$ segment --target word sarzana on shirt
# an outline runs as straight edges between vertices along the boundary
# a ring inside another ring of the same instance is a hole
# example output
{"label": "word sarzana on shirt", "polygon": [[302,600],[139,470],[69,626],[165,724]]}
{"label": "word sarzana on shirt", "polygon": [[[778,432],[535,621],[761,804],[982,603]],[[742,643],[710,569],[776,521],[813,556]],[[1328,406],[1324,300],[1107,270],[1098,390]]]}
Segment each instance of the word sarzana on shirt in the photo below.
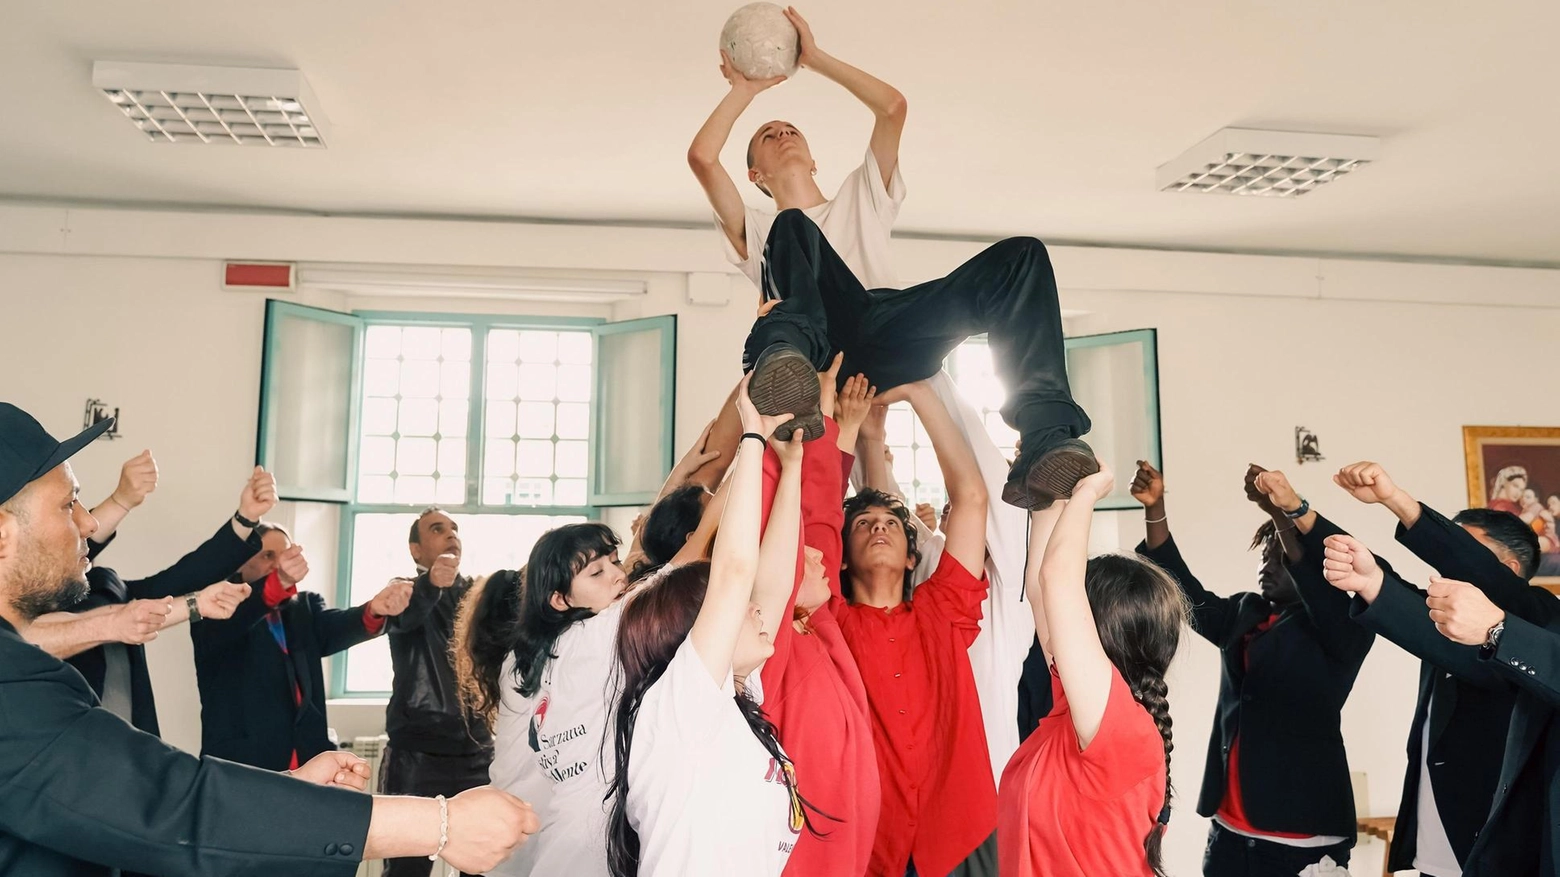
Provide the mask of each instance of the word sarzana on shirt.
{"label": "word sarzana on shirt", "polygon": [[[793,836],[799,835],[805,824],[803,805],[796,787],[794,776],[794,767],[787,761],[782,763],[778,758],[771,757],[764,782],[779,784],[787,788],[790,802],[788,828]],[[782,840],[778,847],[781,852],[789,853],[793,850],[795,842]]]}
{"label": "word sarzana on shirt", "polygon": [[585,737],[588,733],[586,726],[582,723],[555,734],[541,734],[549,699],[544,698],[533,714],[528,736],[530,748],[538,754],[538,767],[555,783],[560,783],[584,773],[588,766],[586,761],[578,761],[560,766],[561,753],[550,751],[564,743]]}

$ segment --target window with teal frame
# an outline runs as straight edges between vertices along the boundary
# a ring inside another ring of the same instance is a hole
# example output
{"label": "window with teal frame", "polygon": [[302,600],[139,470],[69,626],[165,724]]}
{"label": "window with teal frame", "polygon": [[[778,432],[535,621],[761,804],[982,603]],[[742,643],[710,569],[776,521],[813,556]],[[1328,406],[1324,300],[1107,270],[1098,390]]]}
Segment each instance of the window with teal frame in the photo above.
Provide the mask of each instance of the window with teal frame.
{"label": "window with teal frame", "polygon": [[[601,507],[649,502],[672,464],[671,427],[675,354],[675,316],[613,323],[587,318],[538,318],[387,312],[338,313],[271,301],[268,312],[259,442],[261,464],[286,472],[286,500],[341,504],[334,606],[362,605],[395,577],[416,574],[406,546],[410,527],[424,508],[437,504],[460,526],[463,546],[462,571],[473,576],[522,565],[540,534],[561,524],[598,519]],[[384,697],[392,679],[387,642],[381,637],[335,657],[331,667],[331,697]]]}

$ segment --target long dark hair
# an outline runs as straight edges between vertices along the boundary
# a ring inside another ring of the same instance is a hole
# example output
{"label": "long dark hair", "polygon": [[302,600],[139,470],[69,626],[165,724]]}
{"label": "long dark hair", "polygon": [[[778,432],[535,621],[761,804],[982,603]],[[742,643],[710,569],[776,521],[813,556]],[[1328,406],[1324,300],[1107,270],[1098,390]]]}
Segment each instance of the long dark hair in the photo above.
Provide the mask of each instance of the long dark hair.
{"label": "long dark hair", "polygon": [[[640,841],[627,816],[628,774],[636,717],[646,694],[661,677],[691,629],[705,598],[710,572],[708,560],[664,568],[631,597],[623,610],[617,640],[617,656],[622,676],[614,730],[615,773],[606,795],[611,804],[608,827],[608,865],[612,877],[636,877],[639,865]],[[782,768],[785,783],[808,831],[818,834],[807,811],[820,812],[799,796],[791,763],[778,742],[774,726],[751,698],[739,689],[734,699],[754,736]]]}
{"label": "long dark hair", "polygon": [[1177,649],[1181,630],[1188,620],[1187,601],[1173,579],[1161,568],[1139,555],[1107,554],[1089,559],[1085,575],[1085,589],[1104,651],[1121,674],[1134,698],[1152,717],[1163,741],[1166,764],[1165,804],[1155,825],[1143,841],[1148,864],[1157,877],[1166,877],[1162,859],[1163,836],[1168,823],[1173,792],[1169,772],[1173,741],[1165,675]]}
{"label": "long dark hair", "polygon": [[503,662],[513,647],[525,575],[522,570],[502,570],[476,580],[463,598],[457,612],[450,647],[450,656],[456,676],[458,698],[467,712],[484,720],[489,728],[493,729],[503,693],[500,676]]}
{"label": "long dark hair", "polygon": [[502,664],[511,653],[515,659],[516,690],[525,697],[533,697],[539,689],[547,662],[553,658],[556,641],[575,622],[593,616],[590,609],[578,608],[559,611],[551,603],[553,593],[568,595],[573,577],[595,559],[613,554],[620,542],[611,528],[598,522],[563,525],[543,534],[533,546],[523,575],[512,571],[497,573],[472,588],[464,602],[457,624],[457,635],[452,649],[462,698],[474,714],[486,717],[491,722],[503,693]]}

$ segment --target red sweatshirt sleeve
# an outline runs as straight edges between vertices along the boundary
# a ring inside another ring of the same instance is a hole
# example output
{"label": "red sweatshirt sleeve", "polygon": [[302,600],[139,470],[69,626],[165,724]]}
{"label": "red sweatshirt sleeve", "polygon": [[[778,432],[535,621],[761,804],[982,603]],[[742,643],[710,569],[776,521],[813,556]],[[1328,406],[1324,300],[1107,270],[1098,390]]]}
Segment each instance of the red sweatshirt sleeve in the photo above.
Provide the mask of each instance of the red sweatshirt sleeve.
{"label": "red sweatshirt sleeve", "polygon": [[363,611],[363,624],[366,632],[373,636],[379,635],[383,630],[387,621],[386,617],[377,615],[371,611],[370,605],[365,605]]}

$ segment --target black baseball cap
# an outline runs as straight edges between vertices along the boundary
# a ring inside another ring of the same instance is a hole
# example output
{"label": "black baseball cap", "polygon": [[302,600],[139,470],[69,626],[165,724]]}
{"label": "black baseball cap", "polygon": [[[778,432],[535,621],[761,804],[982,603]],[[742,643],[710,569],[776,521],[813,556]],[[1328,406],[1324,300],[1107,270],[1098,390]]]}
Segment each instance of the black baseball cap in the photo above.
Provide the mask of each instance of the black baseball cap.
{"label": "black baseball cap", "polygon": [[113,425],[114,418],[107,418],[94,424],[67,441],[60,442],[51,435],[30,415],[13,404],[0,402],[0,503],[6,502],[24,489],[29,483],[42,477],[96,439]]}

